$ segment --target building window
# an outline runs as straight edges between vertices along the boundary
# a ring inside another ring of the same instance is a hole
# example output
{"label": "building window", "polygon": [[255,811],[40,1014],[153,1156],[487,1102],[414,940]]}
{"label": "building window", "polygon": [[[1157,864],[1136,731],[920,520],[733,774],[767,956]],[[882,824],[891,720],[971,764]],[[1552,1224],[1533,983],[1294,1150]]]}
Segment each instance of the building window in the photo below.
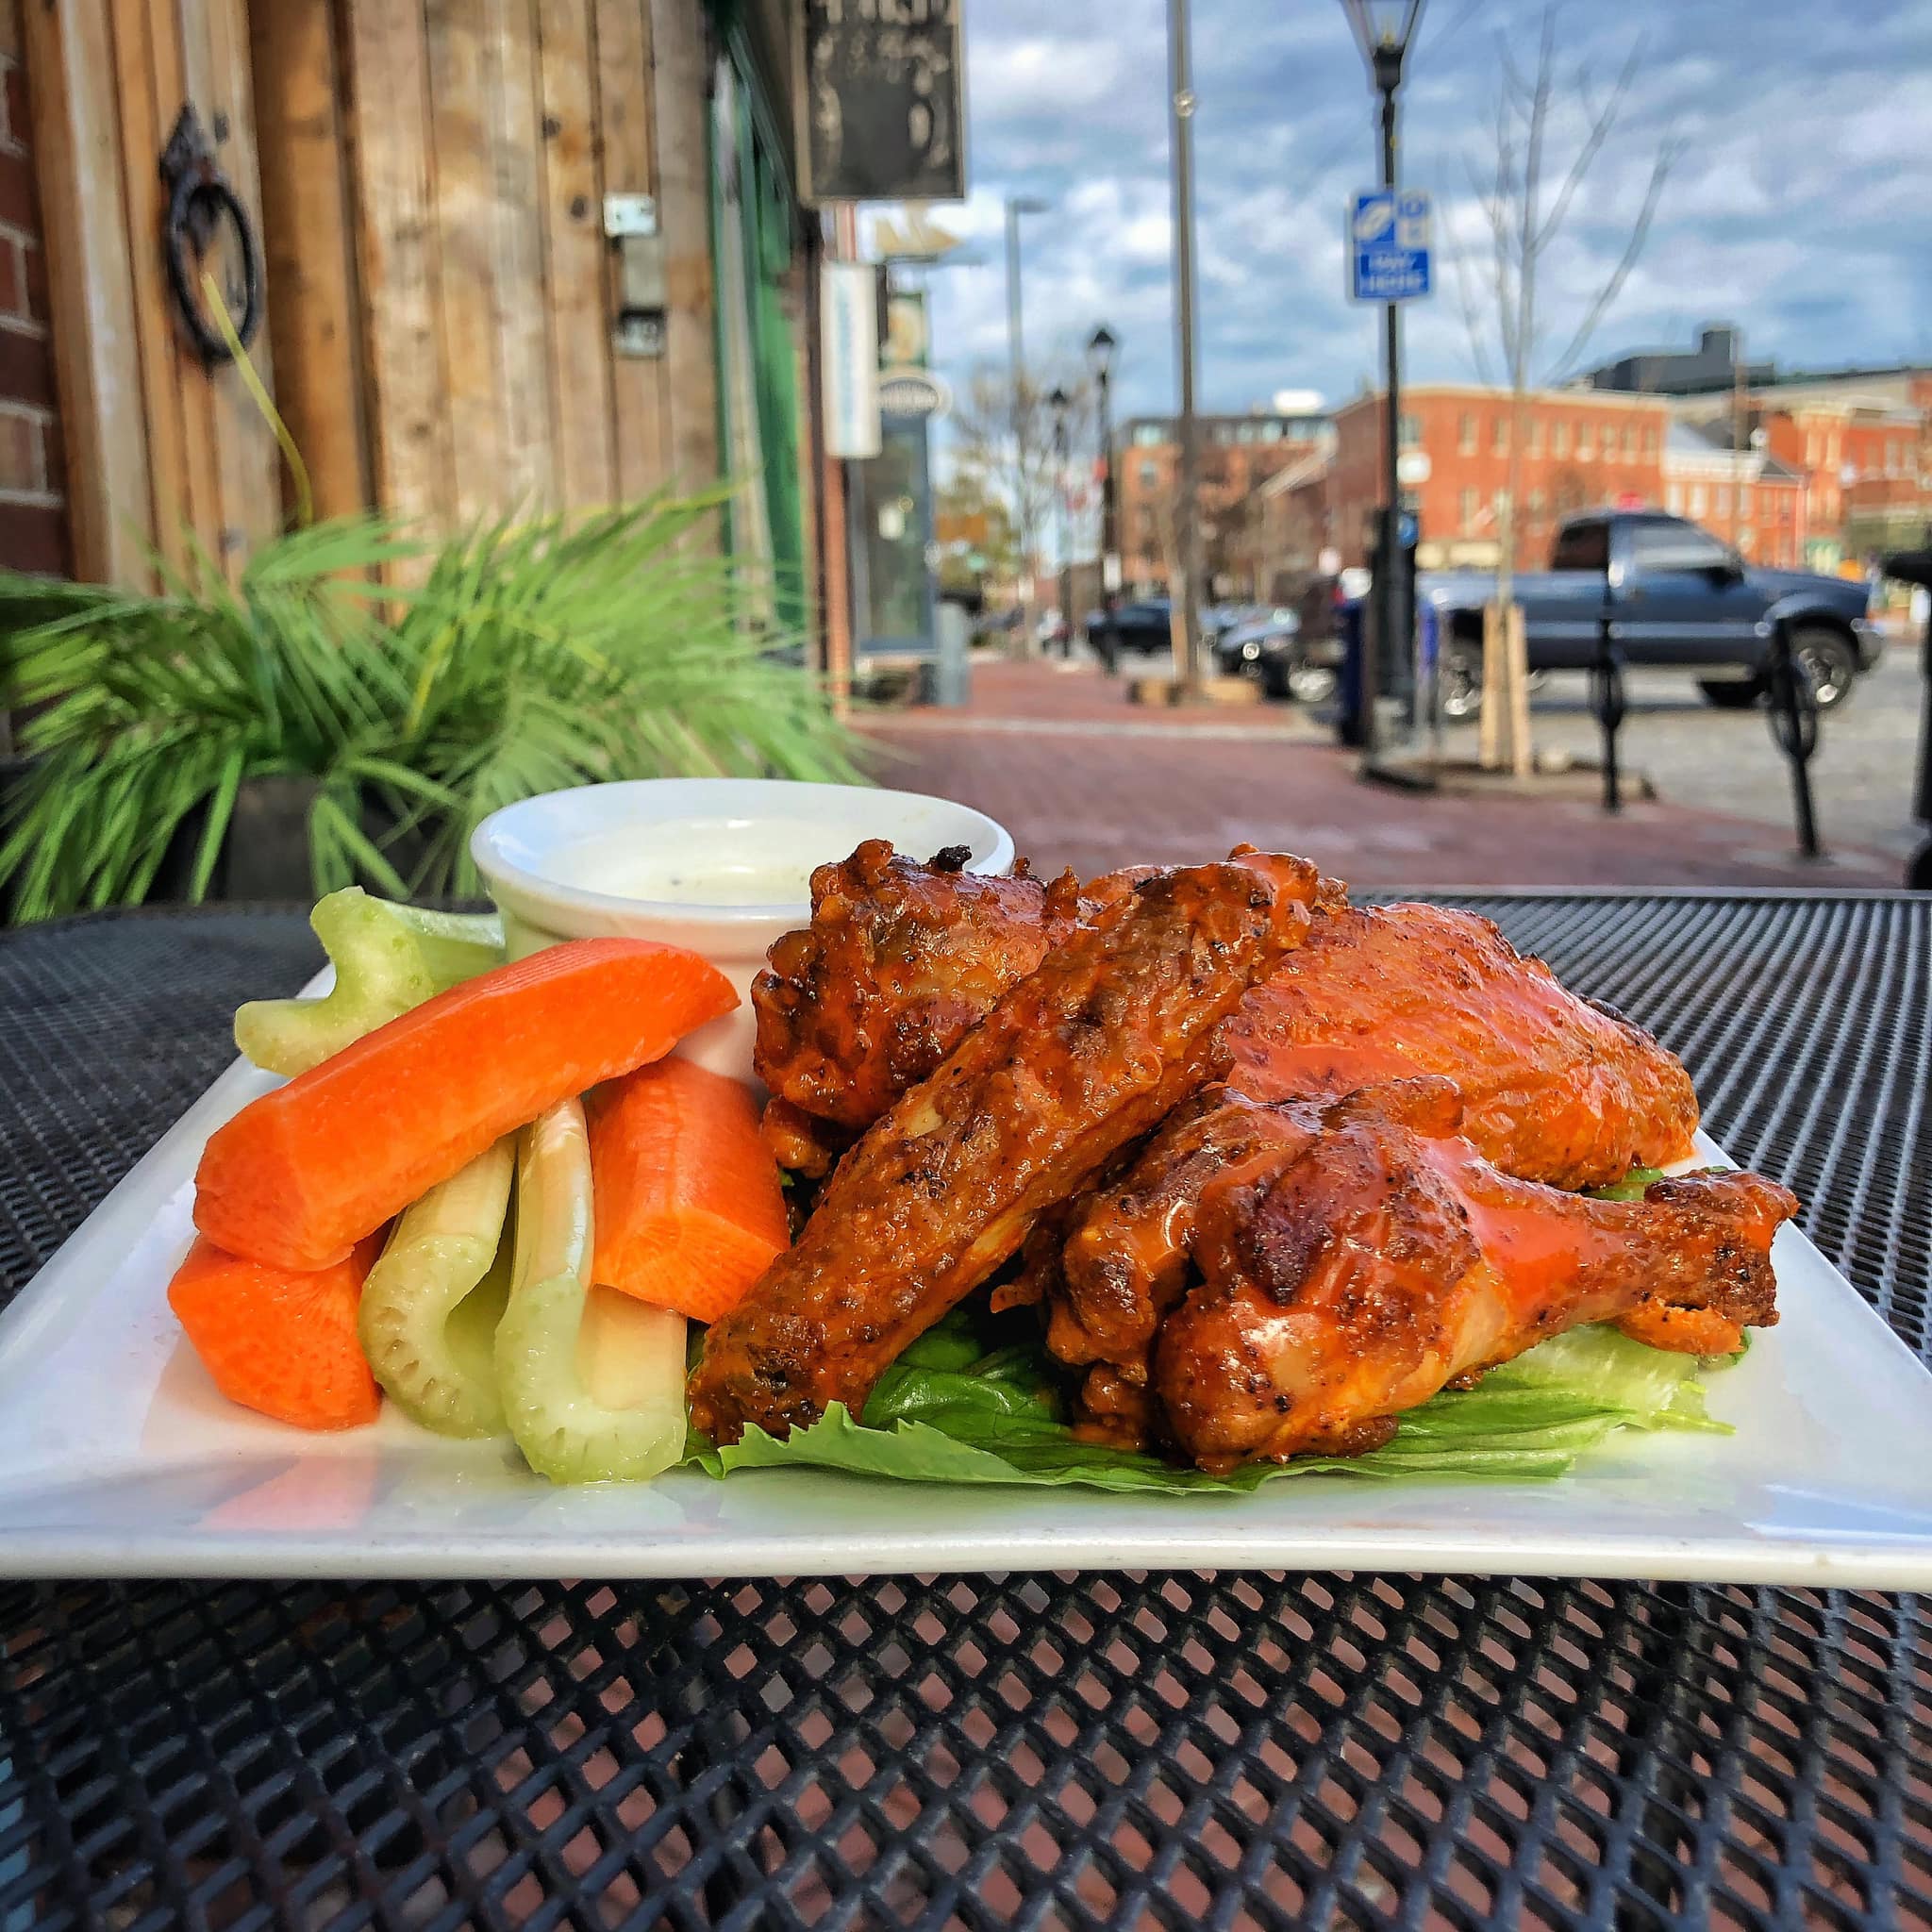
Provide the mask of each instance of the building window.
{"label": "building window", "polygon": [[1643,432],[1643,455],[1646,459],[1655,459],[1658,453],[1658,432],[1655,425],[1648,425]]}
{"label": "building window", "polygon": [[1492,454],[1507,455],[1509,440],[1509,422],[1507,416],[1499,415],[1493,420],[1491,441]]}
{"label": "building window", "polygon": [[1464,455],[1474,454],[1476,444],[1476,423],[1473,414],[1464,411],[1458,419],[1457,444],[1458,453]]}
{"label": "building window", "polygon": [[1746,527],[1740,531],[1739,545],[1740,553],[1747,556],[1753,553],[1756,547],[1756,531],[1750,527]]}
{"label": "building window", "polygon": [[1159,445],[1168,441],[1164,425],[1158,423],[1140,423],[1133,427],[1132,441],[1135,445],[1143,447]]}
{"label": "building window", "polygon": [[1622,445],[1624,457],[1626,460],[1635,458],[1637,452],[1637,429],[1635,424],[1625,424],[1622,433]]}
{"label": "building window", "polygon": [[1526,436],[1526,454],[1533,458],[1540,457],[1542,452],[1542,425],[1540,418],[1532,417],[1527,425]]}
{"label": "building window", "polygon": [[1826,458],[1827,464],[1834,469],[1839,466],[1840,459],[1841,442],[1840,433],[1834,429],[1829,435],[1827,442]]}
{"label": "building window", "polygon": [[1543,512],[1545,506],[1545,493],[1540,487],[1528,491],[1526,501],[1528,510],[1532,516],[1539,516]]}
{"label": "building window", "polygon": [[1682,486],[1675,482],[1671,482],[1667,489],[1667,507],[1672,514],[1682,515],[1684,511],[1684,495]]}
{"label": "building window", "polygon": [[1260,441],[1265,443],[1274,443],[1282,440],[1284,426],[1279,421],[1270,421],[1260,425]]}
{"label": "building window", "polygon": [[1553,457],[1559,458],[1568,458],[1570,442],[1570,426],[1566,421],[1558,421],[1552,425],[1551,435],[1551,450]]}
{"label": "building window", "polygon": [[1399,418],[1399,440],[1402,447],[1418,447],[1423,442],[1419,418],[1405,412]]}
{"label": "building window", "polygon": [[1701,483],[1690,486],[1689,496],[1689,514],[1693,518],[1700,517],[1707,513],[1707,487]]}
{"label": "building window", "polygon": [[1579,461],[1589,461],[1595,458],[1594,425],[1585,423],[1578,425],[1576,432],[1576,457]]}
{"label": "building window", "polygon": [[1730,490],[1728,486],[1718,485],[1713,488],[1712,513],[1718,517],[1726,517],[1730,511]]}
{"label": "building window", "polygon": [[1152,488],[1158,483],[1159,467],[1157,461],[1151,458],[1144,458],[1140,461],[1138,468],[1140,484],[1145,488]]}
{"label": "building window", "polygon": [[1461,532],[1466,535],[1472,532],[1478,512],[1479,493],[1474,486],[1465,486],[1459,492],[1459,512]]}
{"label": "building window", "polygon": [[1748,516],[1752,513],[1753,492],[1751,486],[1747,484],[1740,484],[1738,494],[1740,516]]}

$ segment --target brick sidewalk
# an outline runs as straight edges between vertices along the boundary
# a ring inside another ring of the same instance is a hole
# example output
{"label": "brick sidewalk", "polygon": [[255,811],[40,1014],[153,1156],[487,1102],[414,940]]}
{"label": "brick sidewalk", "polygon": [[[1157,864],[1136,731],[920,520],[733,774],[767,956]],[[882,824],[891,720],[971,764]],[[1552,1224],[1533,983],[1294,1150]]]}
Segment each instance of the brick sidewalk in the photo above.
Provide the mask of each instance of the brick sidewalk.
{"label": "brick sidewalk", "polygon": [[1218,855],[1239,841],[1303,853],[1361,889],[1523,886],[1897,886],[1898,867],[1882,856],[1841,848],[1820,865],[1797,858],[1790,832],[1751,820],[1660,803],[1634,803],[1616,820],[1583,802],[1418,795],[1358,782],[1352,756],[1315,735],[1290,708],[1176,712],[1128,705],[1122,686],[1087,668],[997,664],[974,667],[974,705],[963,710],[889,713],[867,722],[881,783],[958,798],[1000,819],[1040,871],[1070,865],[1083,877],[1132,861],[1182,862]]}

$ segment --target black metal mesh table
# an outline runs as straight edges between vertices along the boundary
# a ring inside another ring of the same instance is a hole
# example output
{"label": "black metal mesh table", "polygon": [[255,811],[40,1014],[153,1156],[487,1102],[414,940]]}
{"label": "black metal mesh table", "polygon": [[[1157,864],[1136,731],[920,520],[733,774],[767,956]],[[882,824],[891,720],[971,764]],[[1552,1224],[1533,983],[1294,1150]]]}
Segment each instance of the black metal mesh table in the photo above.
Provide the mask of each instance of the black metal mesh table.
{"label": "black metal mesh table", "polygon": [[[608,1586],[8,1586],[0,1591],[0,1926],[1932,1926],[1932,1620],[1916,1598],[1733,1588],[1191,1574]],[[1736,1155],[1800,1189],[1810,1232],[1915,1350],[1927,1352],[1932,1226],[1932,900],[1534,897],[1478,902],[1576,984],[1641,1015],[1690,1061],[1715,1130]],[[294,987],[317,958],[291,914],[104,917],[0,939],[0,1291],[10,1295],[225,1060],[227,1011],[239,998]]]}

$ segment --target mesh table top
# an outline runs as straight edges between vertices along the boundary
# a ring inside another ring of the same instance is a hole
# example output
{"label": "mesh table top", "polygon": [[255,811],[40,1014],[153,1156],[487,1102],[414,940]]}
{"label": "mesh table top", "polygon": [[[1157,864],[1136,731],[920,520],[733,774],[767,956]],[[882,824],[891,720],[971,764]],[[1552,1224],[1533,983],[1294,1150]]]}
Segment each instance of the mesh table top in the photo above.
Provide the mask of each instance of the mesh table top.
{"label": "mesh table top", "polygon": [[[10,1585],[0,1589],[0,1925],[877,1926],[1932,1926],[1932,1615],[1916,1597],[1686,1586],[1185,1574],[601,1586]],[[1472,897],[1574,985],[1639,1015],[1687,1058],[1716,1133],[1738,1158],[1796,1187],[1810,1233],[1921,1357],[1932,1357],[1932,899]],[[239,999],[294,989],[320,957],[291,913],[108,915],[0,938],[0,1296],[10,1296],[229,1058],[226,1020]]]}

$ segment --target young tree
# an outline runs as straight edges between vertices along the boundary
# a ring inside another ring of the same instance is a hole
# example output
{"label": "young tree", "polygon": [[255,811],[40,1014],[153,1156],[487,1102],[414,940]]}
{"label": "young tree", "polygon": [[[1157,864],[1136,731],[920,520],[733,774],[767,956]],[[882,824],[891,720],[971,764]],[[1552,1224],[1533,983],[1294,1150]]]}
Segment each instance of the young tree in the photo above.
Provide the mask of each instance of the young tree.
{"label": "young tree", "polygon": [[1057,444],[1057,410],[1049,400],[1058,390],[1068,396],[1067,431],[1069,460],[1075,469],[1091,463],[1096,430],[1093,391],[1084,373],[1051,367],[1025,375],[1016,396],[1008,371],[983,364],[969,378],[964,395],[956,399],[952,421],[955,475],[973,479],[984,493],[1003,500],[1010,514],[1014,543],[1014,573],[1027,625],[1026,649],[1031,650],[1031,588],[1067,477]]}
{"label": "young tree", "polygon": [[[1510,764],[1520,776],[1530,769],[1526,671],[1513,597],[1517,524],[1529,391],[1571,376],[1643,250],[1661,196],[1683,145],[1672,138],[1659,142],[1618,259],[1590,295],[1566,317],[1557,317],[1539,270],[1562,233],[1580,191],[1618,124],[1641,64],[1643,43],[1636,42],[1606,92],[1586,61],[1563,83],[1557,70],[1557,47],[1560,0],[1545,0],[1533,66],[1525,70],[1506,40],[1499,41],[1499,79],[1488,145],[1465,158],[1483,219],[1487,260],[1477,267],[1450,235],[1452,259],[1478,379],[1493,387],[1498,367],[1511,398],[1507,491],[1498,521],[1500,553],[1495,622],[1488,637],[1507,646],[1484,652],[1483,762]],[[1567,160],[1558,152],[1561,129],[1575,128]]]}

